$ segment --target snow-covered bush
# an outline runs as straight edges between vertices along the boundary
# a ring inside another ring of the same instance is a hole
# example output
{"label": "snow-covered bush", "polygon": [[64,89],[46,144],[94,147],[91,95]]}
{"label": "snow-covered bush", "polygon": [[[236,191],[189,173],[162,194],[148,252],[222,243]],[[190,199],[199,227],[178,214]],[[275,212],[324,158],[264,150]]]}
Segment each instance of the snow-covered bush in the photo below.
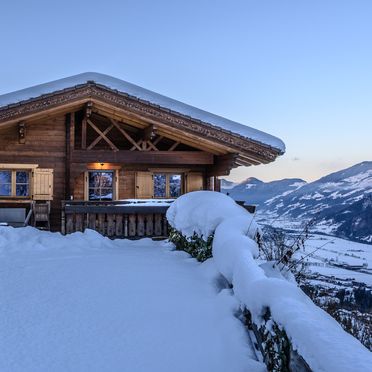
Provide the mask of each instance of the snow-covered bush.
{"label": "snow-covered bush", "polygon": [[202,262],[212,257],[212,247],[213,235],[211,235],[205,240],[201,237],[199,237],[195,232],[191,237],[187,237],[175,229],[171,227],[169,233],[169,241],[173,243],[178,250],[182,250],[188,253],[199,261]]}
{"label": "snow-covered bush", "polygon": [[[256,235],[258,228],[251,215],[247,213],[245,209],[238,205],[229,197],[223,194],[207,191],[199,191],[186,194],[178,198],[167,211],[167,218],[171,227],[169,235],[169,240],[175,244],[176,248],[187,252],[200,261],[204,261],[212,256],[212,245],[216,228],[225,220],[231,220],[235,225],[238,218],[242,226],[242,230],[250,229],[252,238]],[[250,239],[245,243],[249,244]]]}
{"label": "snow-covered bush", "polygon": [[206,191],[200,191],[183,195],[172,204],[167,213],[167,217],[171,226],[187,238],[196,234],[204,240],[214,233],[212,248],[213,260],[220,273],[232,284],[235,296],[240,302],[242,307],[250,312],[253,323],[260,327],[265,323],[265,314],[270,310],[271,318],[280,330],[284,331],[293,349],[297,351],[314,371],[368,371],[372,363],[371,353],[360,344],[358,340],[346,333],[334,319],[318,307],[301,290],[294,281],[290,281],[271,265],[261,265],[256,261],[259,251],[258,246],[254,239],[259,229],[252,217],[245,209],[239,206],[228,196],[218,193]]}

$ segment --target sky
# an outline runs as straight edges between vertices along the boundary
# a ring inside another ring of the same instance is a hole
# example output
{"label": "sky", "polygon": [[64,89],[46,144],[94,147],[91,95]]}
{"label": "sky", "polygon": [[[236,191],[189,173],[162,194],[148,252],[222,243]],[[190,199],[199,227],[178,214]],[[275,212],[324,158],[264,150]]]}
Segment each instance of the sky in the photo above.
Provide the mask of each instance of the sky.
{"label": "sky", "polygon": [[0,6],[0,94],[83,72],[94,71],[114,76],[203,109],[278,136],[286,143],[287,153],[272,164],[253,167],[240,167],[233,170],[229,178],[236,181],[255,176],[266,181],[284,178],[300,178],[311,181],[329,173],[372,158],[372,0],[251,0],[223,1],[219,0],[91,1],[30,1],[4,0]]}

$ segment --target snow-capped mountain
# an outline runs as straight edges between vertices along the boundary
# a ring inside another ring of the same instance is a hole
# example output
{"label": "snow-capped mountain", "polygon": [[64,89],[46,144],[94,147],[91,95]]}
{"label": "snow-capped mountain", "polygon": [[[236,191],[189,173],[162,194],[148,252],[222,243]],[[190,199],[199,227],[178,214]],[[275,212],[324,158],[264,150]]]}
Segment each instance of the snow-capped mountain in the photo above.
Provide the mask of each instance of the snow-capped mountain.
{"label": "snow-capped mountain", "polygon": [[306,219],[315,218],[319,231],[368,242],[372,242],[372,224],[365,221],[372,221],[372,207],[369,200],[372,195],[372,161],[367,161],[328,175],[316,181],[310,183],[297,179],[287,179],[266,183],[259,180],[250,178],[229,190],[223,190],[236,200],[244,200],[249,204],[257,204],[260,214],[269,215],[273,218],[279,217],[300,221]]}

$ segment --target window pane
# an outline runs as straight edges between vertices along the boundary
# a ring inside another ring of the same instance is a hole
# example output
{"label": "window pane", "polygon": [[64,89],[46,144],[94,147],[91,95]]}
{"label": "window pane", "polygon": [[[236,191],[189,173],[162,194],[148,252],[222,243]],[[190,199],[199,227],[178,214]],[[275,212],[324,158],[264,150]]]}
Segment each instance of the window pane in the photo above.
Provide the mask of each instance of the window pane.
{"label": "window pane", "polygon": [[182,178],[181,175],[170,175],[169,186],[170,197],[173,198],[175,198],[181,195],[181,182]]}
{"label": "window pane", "polygon": [[166,175],[162,174],[154,174],[154,197],[166,197]]}
{"label": "window pane", "polygon": [[29,196],[29,188],[28,184],[17,184],[16,187],[16,196],[23,196],[21,197]]}
{"label": "window pane", "polygon": [[19,183],[28,184],[29,180],[29,172],[25,171],[17,171],[16,174],[16,181],[17,185]]}
{"label": "window pane", "polygon": [[101,200],[105,200],[109,201],[113,199],[112,188],[108,189],[105,188],[101,189]]}
{"label": "window pane", "polygon": [[94,171],[89,173],[89,200],[113,200],[113,186],[114,172],[106,171]]}
{"label": "window pane", "polygon": [[0,171],[0,184],[9,183],[10,185],[11,181],[11,171]]}
{"label": "window pane", "polygon": [[0,196],[10,196],[11,194],[11,184],[1,184],[0,182]]}

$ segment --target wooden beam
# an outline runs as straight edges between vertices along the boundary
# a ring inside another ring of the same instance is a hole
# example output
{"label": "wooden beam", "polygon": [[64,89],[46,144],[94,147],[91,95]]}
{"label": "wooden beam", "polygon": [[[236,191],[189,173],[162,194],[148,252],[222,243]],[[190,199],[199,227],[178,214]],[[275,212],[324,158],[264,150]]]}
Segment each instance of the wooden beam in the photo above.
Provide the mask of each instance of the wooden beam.
{"label": "wooden beam", "polygon": [[172,146],[167,150],[170,151],[174,151],[175,149],[180,143],[179,141],[176,142],[172,144]]}
{"label": "wooden beam", "polygon": [[82,139],[81,146],[84,151],[86,149],[87,135],[87,120],[85,116],[84,117],[82,121]]}
{"label": "wooden beam", "polygon": [[158,151],[157,147],[150,141],[147,141],[149,151],[151,149],[153,149],[154,151]]}
{"label": "wooden beam", "polygon": [[[87,148],[87,150],[91,150],[96,144],[98,144],[101,139],[103,139],[103,137],[99,135]],[[106,128],[103,132],[104,135],[107,135],[110,130],[115,126],[111,125],[110,126]]]}
{"label": "wooden beam", "polygon": [[150,141],[156,134],[157,125],[151,124],[143,130],[143,139],[146,141]]}
{"label": "wooden beam", "polygon": [[95,125],[90,119],[87,119],[87,123],[105,140],[108,143],[112,150],[116,151],[120,151],[119,150],[105,134],[97,127]]}
{"label": "wooden beam", "polygon": [[137,144],[133,138],[122,128],[120,126],[114,119],[110,118],[111,123],[115,126],[128,141],[136,148],[140,151],[141,151],[141,149],[139,145],[137,145]]}
{"label": "wooden beam", "polygon": [[174,165],[179,164],[188,165],[192,164],[193,165],[212,165],[214,161],[212,154],[200,151],[177,151],[177,156],[174,154],[167,151],[137,151],[123,150],[114,152],[110,152],[102,150],[96,150],[86,151],[76,150],[72,152],[72,163],[93,163],[98,162],[108,163],[145,164],[147,165],[158,164]]}

